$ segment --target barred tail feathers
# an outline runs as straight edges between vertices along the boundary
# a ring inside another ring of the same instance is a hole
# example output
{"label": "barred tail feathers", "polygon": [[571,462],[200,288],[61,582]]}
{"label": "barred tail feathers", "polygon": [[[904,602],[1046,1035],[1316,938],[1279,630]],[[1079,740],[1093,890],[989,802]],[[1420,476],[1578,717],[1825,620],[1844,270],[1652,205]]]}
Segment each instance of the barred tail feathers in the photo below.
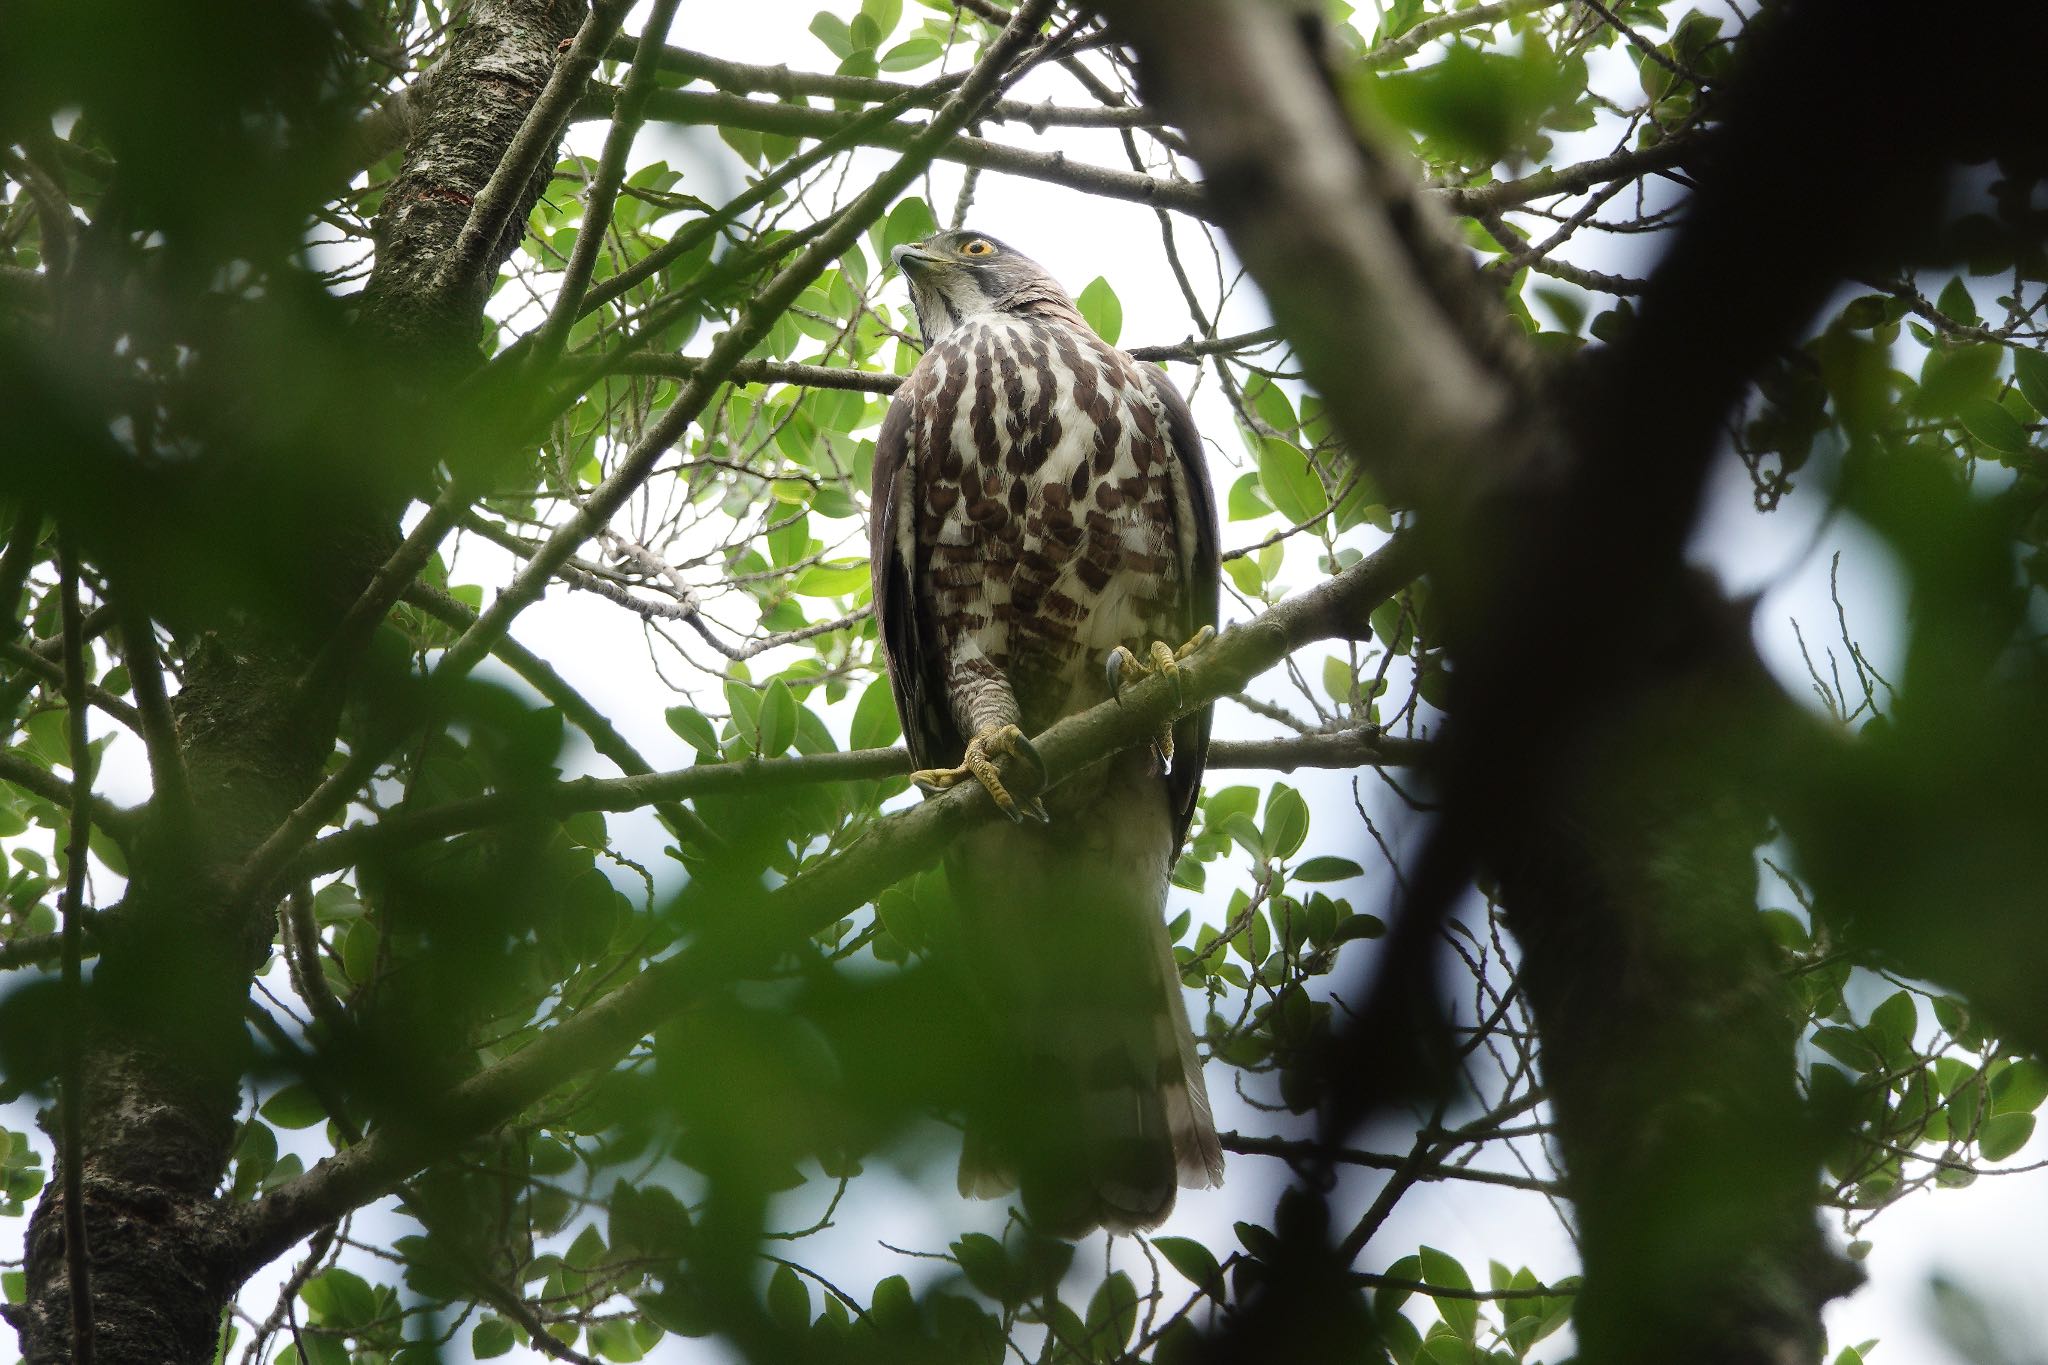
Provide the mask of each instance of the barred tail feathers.
{"label": "barred tail feathers", "polygon": [[1125,770],[1079,804],[1060,803],[1050,826],[989,826],[964,838],[948,860],[970,971],[986,1003],[1007,1068],[970,1122],[960,1161],[960,1192],[986,1198],[1021,1187],[1027,1209],[1049,1230],[1073,1233],[1100,1225],[1118,1233],[1157,1225],[1172,1210],[1177,1185],[1199,1188],[1221,1183],[1223,1162],[1163,916],[1173,837],[1165,790],[1149,772]]}

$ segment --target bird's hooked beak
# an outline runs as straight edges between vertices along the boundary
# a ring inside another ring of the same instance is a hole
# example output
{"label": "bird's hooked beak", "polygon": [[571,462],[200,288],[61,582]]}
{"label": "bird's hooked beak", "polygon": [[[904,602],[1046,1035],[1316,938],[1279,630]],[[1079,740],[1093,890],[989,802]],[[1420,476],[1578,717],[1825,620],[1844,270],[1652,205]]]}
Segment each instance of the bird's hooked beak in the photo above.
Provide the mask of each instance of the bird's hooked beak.
{"label": "bird's hooked beak", "polygon": [[938,257],[921,246],[914,244],[904,244],[891,249],[891,260],[900,273],[910,274],[915,267],[925,267],[937,263]]}

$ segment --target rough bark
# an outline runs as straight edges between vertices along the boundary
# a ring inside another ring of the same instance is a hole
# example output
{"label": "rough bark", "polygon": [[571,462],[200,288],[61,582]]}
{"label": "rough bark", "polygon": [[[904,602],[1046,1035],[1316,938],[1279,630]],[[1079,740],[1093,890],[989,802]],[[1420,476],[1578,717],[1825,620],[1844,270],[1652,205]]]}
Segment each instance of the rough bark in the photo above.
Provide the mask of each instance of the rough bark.
{"label": "rough bark", "polygon": [[[328,531],[307,547],[306,594],[290,594],[286,613],[265,601],[229,602],[180,641],[188,666],[174,709],[192,808],[156,811],[137,846],[119,930],[102,934],[85,1060],[83,1177],[99,1359],[120,1362],[206,1362],[214,1359],[225,1308],[246,1268],[222,1254],[226,1209],[215,1193],[228,1167],[247,1043],[240,1018],[274,933],[274,905],[232,894],[241,862],[312,789],[336,737],[340,699],[333,689],[308,697],[298,685],[319,645],[393,540],[397,511],[388,480],[372,477],[358,483],[352,500],[323,509]],[[516,243],[541,184],[533,183],[479,270],[449,281],[439,267],[475,200],[522,126],[584,6],[559,0],[498,0],[473,6],[434,78],[401,174],[380,213],[378,264],[364,296],[358,329],[429,377],[470,364],[492,278]],[[52,1180],[29,1225],[26,1301],[12,1314],[32,1365],[72,1359],[60,1180]],[[418,403],[432,394],[392,394],[390,403]]]}

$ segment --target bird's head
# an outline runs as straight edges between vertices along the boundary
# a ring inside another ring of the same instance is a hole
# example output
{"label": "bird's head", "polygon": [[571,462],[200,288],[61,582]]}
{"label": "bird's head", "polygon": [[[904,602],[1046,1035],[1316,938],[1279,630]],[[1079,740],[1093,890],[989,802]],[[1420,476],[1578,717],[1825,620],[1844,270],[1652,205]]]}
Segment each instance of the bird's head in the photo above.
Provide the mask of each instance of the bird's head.
{"label": "bird's head", "polygon": [[1069,297],[1041,266],[997,239],[975,230],[945,230],[917,244],[895,247],[891,257],[906,279],[921,332],[929,345],[975,314],[994,312],[1045,314],[1080,320]]}

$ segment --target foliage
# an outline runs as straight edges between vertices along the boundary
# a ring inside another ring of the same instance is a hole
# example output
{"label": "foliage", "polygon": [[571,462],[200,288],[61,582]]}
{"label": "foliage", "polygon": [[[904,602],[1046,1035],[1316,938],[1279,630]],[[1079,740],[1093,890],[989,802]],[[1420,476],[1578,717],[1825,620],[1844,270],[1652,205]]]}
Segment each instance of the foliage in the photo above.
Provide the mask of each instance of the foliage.
{"label": "foliage", "polygon": [[[117,954],[131,866],[201,867],[218,832],[176,828],[176,746],[258,718],[189,709],[220,651],[281,639],[294,686],[344,657],[348,685],[283,811],[359,759],[376,766],[275,857],[277,917],[253,990],[221,1209],[261,1212],[320,1180],[317,1160],[411,1125],[432,1137],[386,1206],[354,1198],[283,1285],[258,1280],[228,1329],[239,1360],[421,1362],[458,1339],[476,1356],[631,1361],[713,1333],[753,1359],[1178,1361],[1279,1271],[1275,1219],[1239,1221],[1228,1240],[1194,1217],[1104,1256],[989,1218],[878,1265],[831,1242],[832,1230],[888,1206],[890,1171],[916,1181],[947,1226],[972,1218],[941,1192],[959,1107],[976,1083],[975,1023],[945,975],[953,915],[940,872],[922,866],[822,927],[739,957],[646,1036],[587,1054],[529,1103],[468,1109],[475,1086],[691,947],[733,939],[732,918],[885,833],[908,792],[901,762],[869,761],[901,737],[877,659],[863,538],[877,423],[919,350],[888,252],[939,227],[967,142],[949,141],[927,181],[860,223],[840,217],[911,134],[868,110],[894,99],[929,114],[997,40],[991,6],[850,0],[815,16],[791,75],[649,43],[639,141],[572,136],[493,284],[476,360],[445,376],[370,326],[362,289],[406,148],[367,113],[433,68],[463,27],[434,0],[349,7],[340,33],[250,32],[196,70],[270,83],[143,128],[169,94],[62,71],[0,112],[0,362],[10,445],[0,491],[12,527],[0,579],[13,618],[4,647],[0,1051],[13,1131],[0,1127],[0,1217],[23,1219],[57,1162],[25,1116],[53,1095],[74,1007],[53,988],[75,783],[119,776],[90,824],[93,941]],[[1682,201],[1659,176],[1708,129],[1749,24],[1678,0],[1627,0],[1606,23],[1566,6],[1394,3],[1376,17],[1335,6],[1330,47],[1359,126],[1408,147],[1518,331],[1554,364],[1628,337],[1642,283],[1567,260],[1582,240],[1668,232]],[[1891,538],[1943,614],[1915,623],[1916,658],[1969,615],[1974,572],[2007,590],[1985,654],[2036,670],[2038,646],[2014,635],[2048,581],[2040,245],[2012,227],[2027,195],[2000,180],[1955,227],[1960,269],[1871,279],[1755,380],[1734,437],[1763,512],[1810,479]],[[1328,1038],[1361,1000],[1405,862],[1398,833],[1427,790],[1402,772],[1337,786],[1225,772],[1222,752],[1179,867],[1169,928],[1217,1091],[1244,1095],[1233,1181],[1307,1155],[1333,1086]],[[1778,868],[1758,912],[1801,1035],[1802,1093],[1828,1148],[1814,1194],[1863,1253],[1875,1213],[1921,1186],[1967,1184],[2022,1150],[2048,1091],[2048,1067],[1959,991],[1908,978],[1813,899],[1858,883],[1815,864]],[[1560,1197],[1538,1041],[1496,905],[1486,898],[1443,928],[1462,980],[1454,1090],[1416,1105],[1396,1151],[1345,1150],[1346,1186],[1378,1193],[1351,1229],[1363,1358],[1409,1365],[1561,1359],[1578,1280],[1371,1240],[1404,1193],[1440,1180]],[[1125,272],[1178,275],[1200,345],[1147,352],[1240,434],[1241,454],[1211,420],[1232,620],[1357,564],[1408,519],[1363,470],[1273,334],[1224,335],[1229,267],[1198,288],[1182,261],[1212,228],[1183,212],[1142,265],[1116,255],[1075,293],[1104,338],[1143,343]],[[1313,766],[1316,739],[1431,740],[1450,701],[1446,625],[1428,579],[1374,609],[1370,640],[1318,643],[1224,713],[1257,716],[1284,741],[1248,767]],[[1116,103],[1129,59],[1058,15],[1037,111],[988,110],[989,170],[1045,179],[1063,212],[1197,176],[1174,133]],[[349,639],[317,604],[332,500],[373,485],[403,504],[449,499],[452,529],[371,634]],[[666,693],[603,702],[565,633],[555,668],[491,626],[532,564],[602,633],[632,621]],[[1840,668],[1814,673],[1828,720],[1883,745],[1902,701],[1841,623]],[[640,38],[612,42],[577,116],[597,123],[631,107]],[[59,548],[83,550],[82,688],[65,685]],[[859,230],[783,307],[762,311],[787,265],[833,223]],[[706,384],[714,387],[652,479],[631,460]],[[563,775],[611,769],[632,779],[688,761],[679,786],[600,792]],[[1973,561],[1926,529],[1934,518],[1988,530]],[[561,555],[557,537],[615,489],[624,498]],[[696,127],[722,140],[658,156],[654,132]],[[92,756],[73,753],[66,722],[92,703]],[[760,334],[726,372],[707,357],[750,326]],[[1612,157],[1582,188],[1558,189],[1558,169]],[[154,65],[141,36],[121,40],[117,70]],[[251,109],[268,113],[293,155],[266,144]]]}

